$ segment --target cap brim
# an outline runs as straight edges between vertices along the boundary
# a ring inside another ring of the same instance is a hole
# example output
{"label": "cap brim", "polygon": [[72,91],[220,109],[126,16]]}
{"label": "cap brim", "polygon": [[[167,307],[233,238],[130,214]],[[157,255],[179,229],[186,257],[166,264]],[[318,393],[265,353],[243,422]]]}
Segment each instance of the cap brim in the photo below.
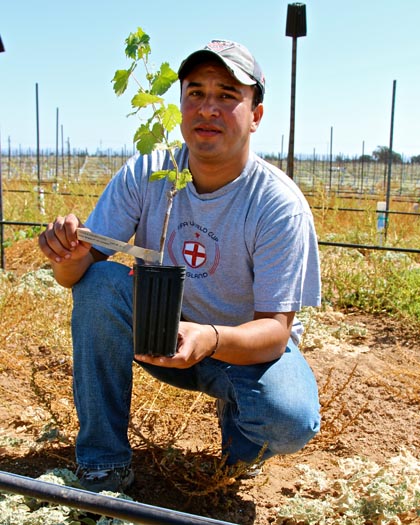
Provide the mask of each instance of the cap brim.
{"label": "cap brim", "polygon": [[225,66],[230,72],[241,84],[248,85],[256,85],[257,81],[252,78],[228,58],[223,57],[216,53],[210,50],[199,50],[190,55],[182,62],[178,71],[178,75],[181,80],[197,65],[210,58],[213,58],[224,64]]}

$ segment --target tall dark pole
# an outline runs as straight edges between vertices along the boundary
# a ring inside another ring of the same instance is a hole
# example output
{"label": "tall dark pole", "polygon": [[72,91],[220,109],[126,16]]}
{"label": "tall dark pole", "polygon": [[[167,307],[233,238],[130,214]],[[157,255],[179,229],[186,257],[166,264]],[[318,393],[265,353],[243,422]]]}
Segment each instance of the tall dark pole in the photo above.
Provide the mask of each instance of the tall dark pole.
{"label": "tall dark pole", "polygon": [[279,168],[282,169],[283,155],[283,147],[284,139],[284,135],[282,135],[281,146],[280,163]]}
{"label": "tall dark pole", "polygon": [[395,105],[396,85],[396,80],[394,80],[393,83],[392,101],[391,114],[390,137],[388,157],[388,172],[387,176],[386,197],[386,211],[385,230],[385,234],[384,236],[386,241],[388,230],[388,225],[390,201],[391,183],[391,179],[393,156],[393,142],[394,120]]}
{"label": "tall dark pole", "polygon": [[329,190],[331,193],[332,185],[332,171],[333,165],[332,167],[333,161],[333,128],[331,125],[330,132],[330,141],[329,168]]}
{"label": "tall dark pole", "polygon": [[295,124],[296,81],[296,69],[297,47],[297,37],[306,36],[307,32],[306,27],[306,5],[301,3],[288,4],[286,28],[286,36],[292,37],[292,61],[291,84],[291,99],[290,120],[289,141],[289,145],[287,163],[287,175],[293,179],[294,173],[294,146]]}
{"label": "tall dark pole", "polygon": [[64,181],[65,172],[65,168],[64,153],[64,148],[63,129],[63,125],[61,125],[61,150],[62,168],[62,176]]}
{"label": "tall dark pole", "polygon": [[40,152],[40,140],[39,117],[39,103],[38,88],[38,84],[37,82],[35,86],[36,104],[36,133],[37,155],[37,172],[38,190],[39,192],[41,180]]}
{"label": "tall dark pole", "polygon": [[5,263],[4,244],[4,240],[3,219],[3,201],[2,178],[2,162],[1,139],[1,133],[0,136],[0,261],[1,269],[5,269]]}
{"label": "tall dark pole", "polygon": [[[5,268],[4,242],[3,219],[3,205],[2,182],[2,159],[1,138],[0,134],[0,261],[1,269]],[[4,52],[5,50],[3,43],[0,36],[0,52]],[[10,160],[9,163],[10,166]]]}
{"label": "tall dark pole", "polygon": [[291,84],[291,98],[290,117],[289,138],[289,142],[287,164],[287,173],[290,178],[294,179],[294,146],[295,124],[295,108],[296,86],[296,65],[297,43],[297,38],[293,36],[292,47],[292,61]]}
{"label": "tall dark pole", "polygon": [[56,192],[58,189],[57,185],[58,183],[58,174],[59,168],[58,170],[59,163],[59,159],[58,155],[59,155],[58,151],[59,147],[59,108],[56,108],[56,141],[55,162],[55,185]]}
{"label": "tall dark pole", "polygon": [[363,194],[364,176],[364,171],[365,153],[365,141],[362,141],[362,149],[361,168],[361,175],[360,194]]}

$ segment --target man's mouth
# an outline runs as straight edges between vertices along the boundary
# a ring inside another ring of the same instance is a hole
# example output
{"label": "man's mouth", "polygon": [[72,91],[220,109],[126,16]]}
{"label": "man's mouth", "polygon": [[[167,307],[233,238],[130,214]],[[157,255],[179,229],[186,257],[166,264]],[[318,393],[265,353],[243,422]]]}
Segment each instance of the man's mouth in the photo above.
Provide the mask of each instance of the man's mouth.
{"label": "man's mouth", "polygon": [[218,129],[213,127],[203,126],[199,126],[195,127],[195,129],[196,133],[200,136],[205,137],[213,137],[218,135],[222,132]]}
{"label": "man's mouth", "polygon": [[207,124],[200,123],[194,126],[195,133],[196,132],[199,136],[206,137],[213,137],[218,135],[221,133],[221,129],[218,126]]}

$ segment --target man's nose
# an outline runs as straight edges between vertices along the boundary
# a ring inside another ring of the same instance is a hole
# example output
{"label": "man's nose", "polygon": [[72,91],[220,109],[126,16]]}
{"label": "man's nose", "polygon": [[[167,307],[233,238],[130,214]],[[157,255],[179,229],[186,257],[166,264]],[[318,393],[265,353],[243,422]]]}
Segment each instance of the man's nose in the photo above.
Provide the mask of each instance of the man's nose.
{"label": "man's nose", "polygon": [[206,117],[209,117],[218,115],[220,110],[216,100],[214,96],[210,95],[208,95],[202,99],[201,104],[199,110],[200,114],[201,114]]}

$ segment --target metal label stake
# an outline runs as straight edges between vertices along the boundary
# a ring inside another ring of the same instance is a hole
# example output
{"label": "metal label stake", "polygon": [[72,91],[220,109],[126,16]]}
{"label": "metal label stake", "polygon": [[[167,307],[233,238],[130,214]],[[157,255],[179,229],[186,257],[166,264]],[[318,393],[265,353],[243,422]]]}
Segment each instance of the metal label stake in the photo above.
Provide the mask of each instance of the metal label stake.
{"label": "metal label stake", "polygon": [[136,246],[98,234],[97,234],[85,229],[77,228],[77,236],[79,240],[103,247],[111,250],[125,253],[144,260],[148,262],[159,264],[160,258],[160,253],[157,251]]}

